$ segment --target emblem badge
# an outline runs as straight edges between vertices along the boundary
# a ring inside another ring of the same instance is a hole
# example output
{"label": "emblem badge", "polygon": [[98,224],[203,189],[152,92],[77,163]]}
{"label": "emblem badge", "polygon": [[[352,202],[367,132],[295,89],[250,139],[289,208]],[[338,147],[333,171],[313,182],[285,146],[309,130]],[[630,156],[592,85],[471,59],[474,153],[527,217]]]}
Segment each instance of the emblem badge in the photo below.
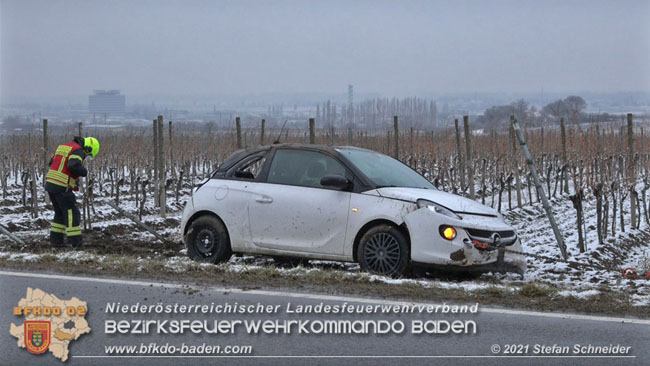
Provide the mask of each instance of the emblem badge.
{"label": "emblem badge", "polygon": [[492,236],[492,242],[494,246],[500,246],[501,242],[501,237],[498,233],[494,233]]}
{"label": "emblem badge", "polygon": [[51,337],[51,321],[25,321],[24,325],[25,345],[28,351],[35,354],[40,354],[45,352],[49,348]]}

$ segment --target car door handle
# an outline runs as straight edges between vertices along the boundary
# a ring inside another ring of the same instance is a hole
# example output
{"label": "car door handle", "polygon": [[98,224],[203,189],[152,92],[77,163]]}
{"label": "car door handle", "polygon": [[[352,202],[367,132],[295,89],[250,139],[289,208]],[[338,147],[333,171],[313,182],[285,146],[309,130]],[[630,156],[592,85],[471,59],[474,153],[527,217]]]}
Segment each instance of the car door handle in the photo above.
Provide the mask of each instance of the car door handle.
{"label": "car door handle", "polygon": [[266,196],[262,196],[255,199],[256,202],[263,203],[272,203],[273,201],[274,200],[270,197]]}

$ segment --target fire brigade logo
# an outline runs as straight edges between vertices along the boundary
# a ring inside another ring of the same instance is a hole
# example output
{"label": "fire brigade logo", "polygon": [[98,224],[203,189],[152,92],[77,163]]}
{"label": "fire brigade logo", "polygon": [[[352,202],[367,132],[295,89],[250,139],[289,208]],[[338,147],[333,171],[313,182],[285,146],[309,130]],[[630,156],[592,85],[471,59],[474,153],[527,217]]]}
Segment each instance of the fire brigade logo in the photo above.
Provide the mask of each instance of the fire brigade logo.
{"label": "fire brigade logo", "polygon": [[19,348],[24,348],[32,354],[42,355],[48,353],[64,362],[70,358],[68,346],[82,335],[89,333],[91,329],[85,317],[88,310],[87,303],[75,297],[68,299],[60,299],[56,296],[37,289],[27,288],[26,296],[18,301],[18,305],[13,307],[13,314],[17,324],[12,322],[10,326],[10,334],[17,339],[16,344]]}
{"label": "fire brigade logo", "polygon": [[28,351],[35,354],[40,354],[45,352],[50,347],[51,331],[51,321],[24,321],[25,345]]}

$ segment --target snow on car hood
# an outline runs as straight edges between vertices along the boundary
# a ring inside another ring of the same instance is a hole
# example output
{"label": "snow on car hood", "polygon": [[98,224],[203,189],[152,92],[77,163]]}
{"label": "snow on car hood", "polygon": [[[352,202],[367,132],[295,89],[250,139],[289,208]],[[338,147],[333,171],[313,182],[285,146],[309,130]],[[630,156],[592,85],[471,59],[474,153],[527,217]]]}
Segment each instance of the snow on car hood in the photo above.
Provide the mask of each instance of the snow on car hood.
{"label": "snow on car hood", "polygon": [[[384,187],[375,190],[380,196],[390,198],[415,202],[419,199],[425,199],[439,204],[459,213],[490,215],[498,215],[497,211],[489,207],[472,200],[453,194],[437,190],[430,189],[391,187]],[[371,194],[371,192],[366,192]]]}

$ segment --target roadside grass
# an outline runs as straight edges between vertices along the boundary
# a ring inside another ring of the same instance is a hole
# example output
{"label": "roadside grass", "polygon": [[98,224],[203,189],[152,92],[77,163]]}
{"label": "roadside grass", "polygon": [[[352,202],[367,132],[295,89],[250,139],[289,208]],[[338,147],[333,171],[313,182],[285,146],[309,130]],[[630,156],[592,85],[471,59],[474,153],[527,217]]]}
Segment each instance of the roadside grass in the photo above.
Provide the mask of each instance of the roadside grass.
{"label": "roadside grass", "polygon": [[574,312],[610,315],[624,315],[650,319],[650,305],[637,306],[630,295],[620,291],[596,290],[592,296],[559,296],[560,289],[550,284],[538,282],[504,285],[490,280],[482,282],[449,282],[423,281],[407,279],[397,280],[360,272],[347,272],[334,269],[297,267],[293,268],[279,268],[274,265],[214,264],[194,262],[184,257],[160,258],[142,258],[120,255],[96,255],[83,252],[65,252],[61,253],[44,253],[22,261],[20,254],[1,253],[0,258],[0,268],[16,270],[34,270],[70,274],[102,276],[115,276],[128,279],[181,282],[199,286],[236,287],[246,289],[271,288],[323,293],[333,295],[348,295],[388,299],[401,301],[471,303],[494,306],[550,311]]}
{"label": "roadside grass", "polygon": [[519,295],[527,297],[551,297],[557,294],[559,290],[556,287],[549,285],[537,282],[530,282],[523,285],[519,291]]}

